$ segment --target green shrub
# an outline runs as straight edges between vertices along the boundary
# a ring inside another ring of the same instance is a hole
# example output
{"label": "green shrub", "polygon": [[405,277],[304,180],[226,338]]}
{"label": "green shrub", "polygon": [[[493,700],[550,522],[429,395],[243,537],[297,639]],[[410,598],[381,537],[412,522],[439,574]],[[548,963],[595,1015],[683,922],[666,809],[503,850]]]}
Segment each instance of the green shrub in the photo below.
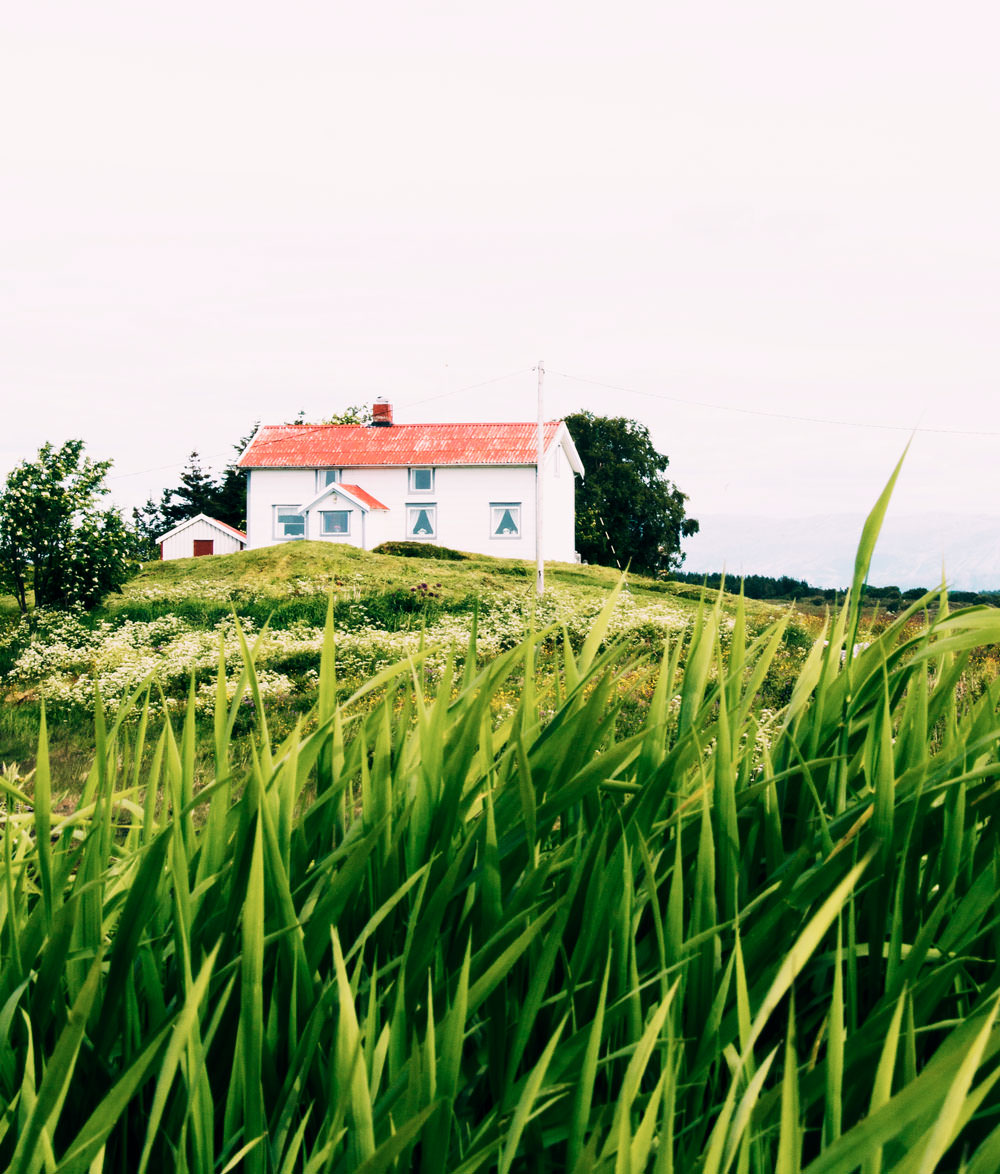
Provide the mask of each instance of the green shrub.
{"label": "green shrub", "polygon": [[389,541],[381,544],[374,548],[374,553],[397,556],[454,561],[467,561],[470,556],[462,552],[442,546],[415,541]]}

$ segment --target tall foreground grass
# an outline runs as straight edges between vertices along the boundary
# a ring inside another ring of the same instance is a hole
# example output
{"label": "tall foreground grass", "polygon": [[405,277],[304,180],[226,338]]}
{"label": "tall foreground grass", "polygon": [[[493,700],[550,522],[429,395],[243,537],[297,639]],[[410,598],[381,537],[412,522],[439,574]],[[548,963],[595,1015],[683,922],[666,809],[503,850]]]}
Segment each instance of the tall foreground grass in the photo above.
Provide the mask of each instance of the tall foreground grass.
{"label": "tall foreground grass", "polygon": [[[428,699],[417,660],[386,671],[359,696],[337,705],[333,627],[328,632],[315,727],[274,746],[254,680],[252,648],[244,649],[244,686],[258,713],[253,766],[246,778],[230,774],[231,739],[241,694],[227,707],[223,681],[215,718],[216,782],[193,793],[196,711],[146,745],[151,702],[136,698],[137,722],[95,714],[96,760],[76,812],[62,816],[52,807],[43,728],[32,796],[6,783],[0,937],[0,1164],[10,1171],[415,1171],[820,1172],[993,1174],[1000,1166],[1000,1001],[997,800],[1000,685],[966,705],[958,697],[964,657],[978,643],[1000,640],[1000,612],[941,608],[921,631],[909,622],[924,600],[856,655],[857,611],[850,599],[810,654],[786,712],[762,732],[754,697],[782,638],[782,624],[749,641],[739,609],[722,655],[722,606],[706,606],[689,634],[665,648],[642,732],[616,739],[616,706],[643,669],[622,646],[601,644],[606,613],[577,654],[566,640],[559,679],[535,680],[540,632],[479,670],[472,649]],[[523,682],[518,711],[497,727],[490,701],[512,677]],[[854,597],[863,578],[883,500],[863,538]]]}

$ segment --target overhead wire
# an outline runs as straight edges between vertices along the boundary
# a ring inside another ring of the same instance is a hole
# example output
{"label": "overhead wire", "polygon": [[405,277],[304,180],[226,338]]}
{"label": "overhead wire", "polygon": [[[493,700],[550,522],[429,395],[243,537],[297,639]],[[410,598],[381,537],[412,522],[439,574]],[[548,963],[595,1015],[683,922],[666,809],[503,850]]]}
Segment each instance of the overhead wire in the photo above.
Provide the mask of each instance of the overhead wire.
{"label": "overhead wire", "polygon": [[[703,409],[827,426],[834,426],[881,431],[894,431],[906,433],[990,437],[1000,436],[1000,430],[962,429],[915,426],[807,415],[701,400],[604,381],[547,368],[545,374],[569,381],[661,401],[670,402]],[[416,400],[402,401],[402,406],[414,407],[485,387],[534,371],[536,367],[532,366]],[[109,476],[107,480],[117,480],[180,467],[185,461],[180,460],[168,464]],[[286,425],[300,428],[306,433],[321,430],[329,425]],[[286,438],[280,437],[257,441],[257,447],[278,443]],[[227,455],[227,451],[204,455],[204,459],[209,461]]]}
{"label": "overhead wire", "polygon": [[[403,406],[413,407],[461,393],[479,389],[533,371],[535,367],[528,367],[486,380],[454,389],[415,401],[403,401]],[[168,464],[130,472],[110,475],[106,480],[117,480],[180,467],[185,463],[182,459]],[[303,429],[302,435],[329,427],[325,424],[307,425],[288,424],[283,426]],[[276,437],[269,440],[257,441],[256,448],[282,442],[286,437]],[[228,450],[213,454],[201,454],[204,460],[210,461],[227,454]]]}
{"label": "overhead wire", "polygon": [[453,395],[482,388],[511,378],[530,373],[537,368],[531,366],[474,384],[440,393],[420,400],[405,402],[404,406],[412,407],[417,406]]}
{"label": "overhead wire", "polygon": [[926,427],[820,417],[779,412],[771,410],[704,401],[595,380],[547,368],[547,374],[571,381],[649,398],[682,404],[688,406],[798,422],[863,429],[900,431],[909,434],[922,433],[992,437],[1000,436],[1000,431],[994,430],[954,429]]}
{"label": "overhead wire", "polygon": [[[474,390],[497,383],[510,378],[530,372],[534,368],[528,368],[509,373],[487,380],[457,388],[415,401],[402,401],[402,407],[412,407],[450,396]],[[320,431],[331,426],[326,424],[304,425],[287,424],[278,427],[294,427],[302,430],[297,435],[308,435],[312,432]],[[267,445],[282,443],[287,437],[279,436],[271,439],[256,441],[254,447],[261,448]]]}

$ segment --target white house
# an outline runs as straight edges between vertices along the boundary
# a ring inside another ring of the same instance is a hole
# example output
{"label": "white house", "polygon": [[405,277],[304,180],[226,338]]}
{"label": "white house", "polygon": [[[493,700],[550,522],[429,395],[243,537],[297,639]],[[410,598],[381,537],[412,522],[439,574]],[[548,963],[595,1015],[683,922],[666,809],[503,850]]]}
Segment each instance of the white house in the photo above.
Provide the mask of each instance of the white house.
{"label": "white house", "polygon": [[158,539],[161,559],[172,559],[234,553],[244,549],[247,544],[247,535],[221,521],[200,514],[180,523]]}
{"label": "white house", "polygon": [[[371,425],[281,425],[260,427],[237,463],[247,470],[248,547],[255,548],[303,538],[346,543],[368,550],[387,540],[414,540],[503,557],[531,558],[535,555],[536,423],[395,424],[389,403],[378,402]],[[564,422],[545,422],[542,469],[543,555],[546,560],[574,561],[574,474],[583,475],[582,463]]]}

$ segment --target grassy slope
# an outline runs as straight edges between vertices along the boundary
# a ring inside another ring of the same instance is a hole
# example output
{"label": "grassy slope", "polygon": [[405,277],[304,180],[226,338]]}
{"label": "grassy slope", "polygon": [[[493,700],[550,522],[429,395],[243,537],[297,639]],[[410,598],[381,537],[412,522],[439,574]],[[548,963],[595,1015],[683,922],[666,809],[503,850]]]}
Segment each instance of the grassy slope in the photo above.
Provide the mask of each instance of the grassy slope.
{"label": "grassy slope", "polygon": [[[467,627],[479,601],[511,598],[530,608],[535,567],[530,563],[475,555],[460,562],[376,554],[324,543],[299,542],[226,556],[146,563],[120,594],[109,598],[103,607],[83,620],[90,627],[106,622],[115,630],[127,622],[144,624],[165,616],[179,616],[190,629],[208,632],[235,612],[245,623],[287,632],[297,625],[321,625],[332,594],[340,632],[363,624],[378,632],[414,628],[453,615]],[[22,774],[33,767],[42,689],[30,681],[3,680],[17,649],[0,651],[0,762],[15,763]],[[615,568],[550,563],[546,571],[547,599],[556,602],[563,615],[596,609],[621,577]],[[57,712],[50,705],[53,769],[60,783],[71,788],[87,772],[92,754],[92,719],[85,713]],[[637,576],[628,577],[632,602],[644,610],[666,608],[693,615],[701,590],[688,584],[667,584]],[[0,601],[0,632],[17,621],[12,599]],[[288,672],[306,673],[319,659],[305,652]],[[79,664],[74,669],[83,689],[87,687],[87,667]],[[177,696],[187,688],[185,672],[171,686]],[[288,708],[289,721],[313,698],[303,697],[300,704]],[[758,606],[760,614],[773,614],[773,609]]]}
{"label": "grassy slope", "polygon": [[[413,558],[364,552],[352,547],[304,541],[207,559],[186,559],[147,563],[119,597],[108,602],[109,615],[127,606],[145,587],[178,589],[210,582],[237,590],[258,592],[271,596],[284,596],[297,580],[308,580],[313,584],[323,583],[337,595],[356,590],[372,592],[408,587],[420,582],[440,583],[448,598],[458,598],[490,588],[505,587],[534,579],[533,563],[471,554],[465,561]],[[590,591],[607,591],[620,579],[620,573],[612,568],[555,563],[546,565],[547,584]],[[652,597],[664,593],[691,596],[690,584],[667,585],[637,576],[629,577],[633,591]]]}

